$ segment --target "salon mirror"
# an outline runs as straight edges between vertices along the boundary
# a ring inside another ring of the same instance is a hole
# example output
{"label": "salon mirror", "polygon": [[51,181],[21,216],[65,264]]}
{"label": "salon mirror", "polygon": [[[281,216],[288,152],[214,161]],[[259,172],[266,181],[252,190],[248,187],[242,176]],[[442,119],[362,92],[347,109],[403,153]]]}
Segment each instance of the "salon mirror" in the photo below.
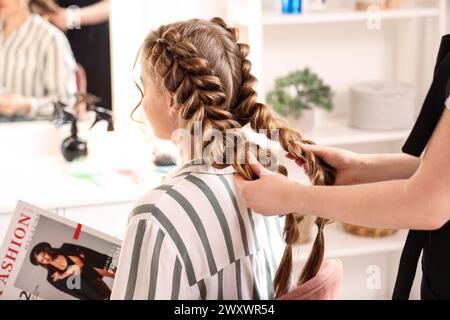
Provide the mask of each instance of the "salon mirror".
{"label": "salon mirror", "polygon": [[[49,109],[49,104],[61,100],[69,102],[79,94],[89,93],[101,99],[97,106],[112,110],[109,12],[109,0],[0,0],[0,122],[10,122],[48,120],[53,116],[49,110],[35,110],[29,113],[30,103],[34,109],[41,109],[44,101],[48,102],[45,108]],[[53,26],[59,28],[62,33],[51,35]],[[61,39],[63,32],[67,39]],[[83,12],[87,7],[90,12]],[[28,9],[33,14],[29,17]],[[26,104],[26,108],[18,106]]]}
{"label": "salon mirror", "polygon": [[[8,144],[16,148],[39,150],[42,145],[42,152],[36,152],[38,156],[50,154],[49,146],[60,146],[63,137],[58,132],[55,105],[62,102],[91,124],[97,120],[94,108],[113,114],[112,93],[110,31],[110,0],[0,0],[0,148],[8,153]],[[96,98],[94,107],[79,97]]]}

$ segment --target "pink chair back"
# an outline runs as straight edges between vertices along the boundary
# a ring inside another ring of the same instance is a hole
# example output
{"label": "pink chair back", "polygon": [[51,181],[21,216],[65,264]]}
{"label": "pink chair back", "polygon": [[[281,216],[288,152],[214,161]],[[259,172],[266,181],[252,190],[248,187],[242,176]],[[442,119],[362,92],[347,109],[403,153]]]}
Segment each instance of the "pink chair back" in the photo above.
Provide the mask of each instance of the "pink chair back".
{"label": "pink chair back", "polygon": [[339,260],[331,260],[323,262],[321,268],[316,276],[307,282],[281,297],[277,300],[338,300],[340,296],[343,274],[342,262]]}

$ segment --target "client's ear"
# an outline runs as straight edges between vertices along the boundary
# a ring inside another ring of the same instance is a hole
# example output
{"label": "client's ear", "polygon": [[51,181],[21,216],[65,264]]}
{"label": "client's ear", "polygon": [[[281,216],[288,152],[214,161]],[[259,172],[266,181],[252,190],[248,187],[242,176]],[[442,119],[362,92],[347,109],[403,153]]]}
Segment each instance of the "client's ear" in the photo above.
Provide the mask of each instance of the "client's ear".
{"label": "client's ear", "polygon": [[179,120],[178,113],[179,112],[177,107],[175,104],[173,97],[168,97],[169,101],[168,106],[169,110],[168,110],[170,118],[172,119],[173,124],[174,128],[178,128],[178,124]]}
{"label": "client's ear", "polygon": [[169,97],[168,99],[169,101],[168,105],[169,111],[169,115],[173,118],[175,115],[177,110],[176,109],[175,104],[174,106],[174,101],[173,97]]}

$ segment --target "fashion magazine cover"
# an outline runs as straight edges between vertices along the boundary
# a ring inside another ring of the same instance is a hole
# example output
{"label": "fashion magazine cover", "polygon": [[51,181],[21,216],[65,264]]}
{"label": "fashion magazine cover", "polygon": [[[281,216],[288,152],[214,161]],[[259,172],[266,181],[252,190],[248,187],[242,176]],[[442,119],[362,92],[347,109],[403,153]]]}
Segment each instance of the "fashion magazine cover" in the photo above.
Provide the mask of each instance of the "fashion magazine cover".
{"label": "fashion magazine cover", "polygon": [[0,251],[0,299],[13,300],[106,300],[110,298],[120,252],[121,244],[119,240],[95,230],[46,211],[24,202],[19,202],[12,219],[7,233]]}

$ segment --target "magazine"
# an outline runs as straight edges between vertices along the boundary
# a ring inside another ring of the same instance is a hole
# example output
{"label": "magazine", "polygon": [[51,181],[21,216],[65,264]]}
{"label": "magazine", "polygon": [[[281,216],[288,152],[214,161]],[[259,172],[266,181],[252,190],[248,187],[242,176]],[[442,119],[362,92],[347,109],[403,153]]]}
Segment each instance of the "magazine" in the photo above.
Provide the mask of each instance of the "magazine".
{"label": "magazine", "polygon": [[0,251],[0,300],[109,300],[118,262],[122,241],[24,202],[19,202],[12,218],[11,223]]}

